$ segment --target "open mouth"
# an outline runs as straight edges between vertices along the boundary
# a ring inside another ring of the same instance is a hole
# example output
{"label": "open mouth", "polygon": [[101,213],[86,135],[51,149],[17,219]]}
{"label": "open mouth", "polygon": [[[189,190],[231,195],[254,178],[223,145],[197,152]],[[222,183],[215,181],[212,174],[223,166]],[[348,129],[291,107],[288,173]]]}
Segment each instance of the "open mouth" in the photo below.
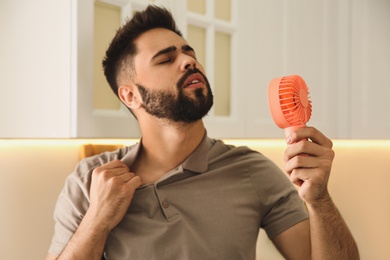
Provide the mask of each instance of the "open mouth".
{"label": "open mouth", "polygon": [[185,80],[184,87],[185,88],[200,88],[204,86],[204,81],[203,76],[198,73],[196,73],[191,75]]}

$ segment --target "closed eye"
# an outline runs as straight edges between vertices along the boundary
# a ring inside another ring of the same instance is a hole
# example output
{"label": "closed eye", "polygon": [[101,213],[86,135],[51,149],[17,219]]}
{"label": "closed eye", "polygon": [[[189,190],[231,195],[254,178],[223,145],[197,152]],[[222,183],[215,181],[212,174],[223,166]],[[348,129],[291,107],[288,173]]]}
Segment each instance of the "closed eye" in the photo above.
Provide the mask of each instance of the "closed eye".
{"label": "closed eye", "polygon": [[171,58],[158,62],[158,64],[164,64],[169,63],[173,60]]}

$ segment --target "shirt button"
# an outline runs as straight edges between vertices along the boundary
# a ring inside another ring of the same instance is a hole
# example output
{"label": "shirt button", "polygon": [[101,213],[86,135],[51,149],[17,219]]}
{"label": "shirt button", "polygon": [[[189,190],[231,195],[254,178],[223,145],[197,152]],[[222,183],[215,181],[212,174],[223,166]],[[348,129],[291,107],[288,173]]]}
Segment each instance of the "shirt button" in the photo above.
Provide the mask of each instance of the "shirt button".
{"label": "shirt button", "polygon": [[169,203],[167,201],[163,201],[162,204],[162,205],[164,208],[168,208],[169,207]]}

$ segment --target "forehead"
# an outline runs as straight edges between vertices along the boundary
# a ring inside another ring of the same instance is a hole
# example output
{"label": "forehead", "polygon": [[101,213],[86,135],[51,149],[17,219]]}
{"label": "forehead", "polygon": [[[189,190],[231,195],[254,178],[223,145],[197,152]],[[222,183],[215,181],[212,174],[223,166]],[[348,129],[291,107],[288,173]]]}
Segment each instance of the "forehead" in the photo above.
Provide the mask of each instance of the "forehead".
{"label": "forehead", "polygon": [[148,56],[153,55],[157,52],[163,49],[172,46],[176,46],[179,50],[182,46],[187,44],[186,40],[181,37],[174,32],[167,29],[161,28],[157,28],[146,31],[142,34],[137,38],[136,38],[134,42],[136,46],[137,50],[136,56],[140,55],[141,56]]}

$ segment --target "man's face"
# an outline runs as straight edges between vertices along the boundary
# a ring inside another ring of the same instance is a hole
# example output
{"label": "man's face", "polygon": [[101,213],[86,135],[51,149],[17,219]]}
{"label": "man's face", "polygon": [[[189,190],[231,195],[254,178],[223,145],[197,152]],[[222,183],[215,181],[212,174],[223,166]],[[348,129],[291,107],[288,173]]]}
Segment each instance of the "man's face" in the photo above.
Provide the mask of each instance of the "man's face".
{"label": "man's face", "polygon": [[208,80],[204,74],[203,67],[196,61],[195,52],[187,43],[184,39],[173,32],[161,28],[157,28],[144,33],[136,39],[135,43],[138,50],[134,58],[134,64],[136,73],[134,82],[138,87],[143,103],[142,105],[146,112],[154,116],[176,122],[192,123],[200,119],[207,114],[213,103],[213,98],[211,89]]}

